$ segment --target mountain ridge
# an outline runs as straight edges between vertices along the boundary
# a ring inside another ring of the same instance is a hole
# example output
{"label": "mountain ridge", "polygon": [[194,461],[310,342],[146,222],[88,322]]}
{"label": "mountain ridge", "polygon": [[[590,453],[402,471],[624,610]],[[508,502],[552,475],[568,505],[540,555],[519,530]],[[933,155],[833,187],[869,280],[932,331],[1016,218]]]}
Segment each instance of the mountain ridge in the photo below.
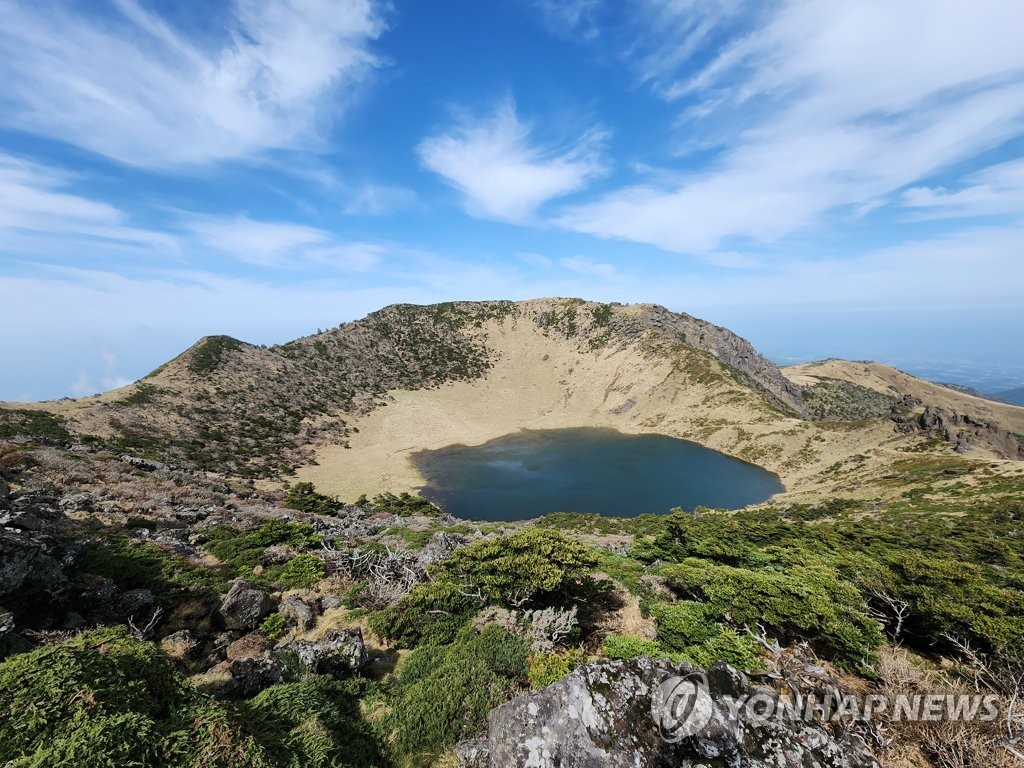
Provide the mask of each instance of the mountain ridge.
{"label": "mountain ridge", "polygon": [[[541,333],[572,339],[592,351],[622,344],[679,344],[707,352],[744,377],[778,407],[801,412],[800,392],[746,341],[726,329],[655,305],[612,305],[573,299],[540,299],[523,302],[453,302],[423,306],[396,303],[330,330],[271,347],[256,346],[227,336],[207,336],[136,383],[100,398],[62,403],[57,409],[76,425],[76,431],[116,438],[126,449],[158,451],[155,435],[161,435],[166,455],[212,469],[264,475],[285,471],[305,457],[290,435],[300,435],[302,444],[315,441],[327,431],[344,439],[346,416],[359,416],[377,406],[388,390],[415,390],[484,377],[492,362],[482,327],[488,321],[528,321]],[[269,452],[275,452],[278,459],[261,460]]]}
{"label": "mountain ridge", "polygon": [[[1024,435],[1024,409],[975,398],[873,363],[828,361],[780,369],[742,338],[723,327],[656,305],[588,302],[582,299],[542,298],[525,301],[449,302],[431,305],[394,304],[328,330],[266,348],[222,335],[206,336],[138,382],[100,396],[24,406],[55,411],[79,439],[92,435],[117,451],[204,470],[280,482],[293,475],[341,497],[418,489],[423,480],[409,458],[414,451],[460,443],[477,444],[520,429],[603,426],[631,433],[658,433],[684,438],[778,473],[792,499],[811,499],[839,491],[866,494],[906,451],[918,450],[942,430],[949,445],[977,460],[1006,460],[1014,439],[999,429]],[[920,419],[927,406],[939,409]]]}

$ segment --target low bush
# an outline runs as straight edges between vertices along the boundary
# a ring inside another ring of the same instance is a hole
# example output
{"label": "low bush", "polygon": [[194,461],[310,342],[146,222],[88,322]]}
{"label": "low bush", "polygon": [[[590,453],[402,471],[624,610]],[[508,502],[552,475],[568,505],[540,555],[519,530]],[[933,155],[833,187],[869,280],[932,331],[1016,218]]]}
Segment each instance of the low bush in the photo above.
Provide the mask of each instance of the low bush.
{"label": "low bush", "polygon": [[310,553],[303,553],[293,558],[281,567],[280,573],[273,578],[288,589],[309,589],[326,576],[326,567],[322,559]]}
{"label": "low bush", "polygon": [[266,617],[261,623],[258,630],[269,640],[274,642],[281,638],[286,632],[286,619],[282,614],[275,612]]}
{"label": "low bush", "polygon": [[63,420],[54,414],[45,410],[0,408],[0,439],[8,439],[23,435],[31,438],[64,442],[70,440],[70,435]]}
{"label": "low bush", "polygon": [[459,642],[446,646],[425,646],[416,650],[399,673],[397,690],[391,717],[392,747],[399,757],[421,755],[451,745],[484,729],[488,712],[521,690],[528,673],[528,650],[524,641],[498,625],[489,625],[479,636],[470,628],[466,629]]}
{"label": "low bush", "polygon": [[370,626],[378,636],[389,640],[399,647],[411,648],[422,642],[438,645],[452,642],[458,632],[481,606],[480,600],[465,594],[453,583],[435,582],[418,585],[408,594],[387,608],[371,613],[369,617]]}
{"label": "low bush", "polygon": [[532,688],[538,690],[564,678],[583,663],[586,659],[586,652],[581,648],[574,648],[563,652],[542,653],[534,652],[529,659],[529,666],[528,679]]}
{"label": "low bush", "polygon": [[271,519],[252,529],[244,531],[225,525],[214,527],[207,532],[208,538],[205,548],[223,562],[235,576],[251,577],[253,568],[260,564],[264,553],[268,547],[276,545],[291,546],[298,550],[308,549],[319,545],[321,540],[312,527],[304,524],[277,519]]}
{"label": "low bush", "polygon": [[25,768],[119,768],[129,766],[160,768],[269,766],[255,740],[244,733],[223,707],[195,690],[153,644],[136,641],[122,628],[89,632],[66,642],[19,655],[0,663],[0,764]]}
{"label": "low bush", "polygon": [[660,646],[655,642],[651,640],[634,636],[613,634],[609,634],[603,639],[602,650],[606,657],[614,659],[629,659],[644,655],[656,658],[665,656]]}
{"label": "low bush", "polygon": [[703,604],[690,601],[681,601],[674,604],[661,603],[645,604],[648,613],[657,622],[657,642],[667,651],[682,651],[686,648],[706,642],[719,631],[719,626],[708,618],[708,612]]}
{"label": "low bush", "polygon": [[740,627],[762,624],[785,641],[799,638],[811,641],[820,653],[849,665],[856,665],[871,659],[884,638],[876,621],[870,616],[864,600],[856,588],[838,580],[834,571],[823,567],[794,567],[785,573],[765,569],[755,570],[715,564],[689,557],[682,563],[666,566],[660,571],[672,588],[685,597],[705,603],[705,614],[711,621],[728,622]]}
{"label": "low bush", "polygon": [[403,492],[397,495],[386,491],[369,499],[365,495],[356,500],[356,505],[363,507],[372,512],[385,512],[403,517],[416,516],[438,517],[442,512],[435,504],[422,497]]}
{"label": "low bush", "polygon": [[707,667],[718,661],[723,661],[740,670],[749,671],[758,669],[760,665],[759,660],[761,648],[753,638],[737,632],[728,626],[720,629],[704,642],[684,649],[679,653],[673,655],[674,660],[687,660],[698,666]]}
{"label": "low bush", "polygon": [[333,497],[318,493],[311,482],[300,482],[288,488],[284,504],[289,508],[313,514],[330,515],[336,515],[343,505],[340,501]]}
{"label": "low bush", "polygon": [[477,590],[481,596],[496,603],[517,607],[537,598],[554,596],[561,592],[571,591],[590,578],[589,573],[597,564],[597,557],[590,547],[557,531],[529,528],[510,535],[479,541],[459,550],[438,565],[437,576],[462,585],[464,589]]}
{"label": "low bush", "polygon": [[228,579],[214,570],[193,564],[181,556],[166,551],[151,542],[133,542],[119,535],[110,535],[90,541],[78,565],[81,571],[109,578],[122,590],[147,588],[160,597],[166,597],[181,589],[196,588],[208,588],[218,591],[227,591]]}
{"label": "low bush", "polygon": [[256,735],[270,765],[292,768],[374,768],[382,764],[382,755],[371,730],[362,718],[359,702],[367,687],[366,681],[356,679],[341,681],[329,676],[316,676],[304,681],[274,686],[241,705],[241,712],[246,728]]}

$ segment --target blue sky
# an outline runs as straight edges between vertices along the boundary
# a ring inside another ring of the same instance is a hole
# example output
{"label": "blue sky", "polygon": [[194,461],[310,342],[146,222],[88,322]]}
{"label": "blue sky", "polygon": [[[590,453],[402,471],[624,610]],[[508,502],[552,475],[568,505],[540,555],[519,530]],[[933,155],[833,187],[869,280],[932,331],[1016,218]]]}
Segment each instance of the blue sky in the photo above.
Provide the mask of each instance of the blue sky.
{"label": "blue sky", "polygon": [[1006,386],[1024,382],[1020,335],[1024,313],[1024,7],[1018,0],[785,1],[699,0],[394,0],[237,0],[230,2],[103,0],[0,2],[0,400],[85,395],[136,379],[205,334],[227,333],[255,343],[280,342],[358,317],[387,303],[559,295],[666,305],[731,327],[777,360],[836,356],[928,364],[960,371],[997,370]]}

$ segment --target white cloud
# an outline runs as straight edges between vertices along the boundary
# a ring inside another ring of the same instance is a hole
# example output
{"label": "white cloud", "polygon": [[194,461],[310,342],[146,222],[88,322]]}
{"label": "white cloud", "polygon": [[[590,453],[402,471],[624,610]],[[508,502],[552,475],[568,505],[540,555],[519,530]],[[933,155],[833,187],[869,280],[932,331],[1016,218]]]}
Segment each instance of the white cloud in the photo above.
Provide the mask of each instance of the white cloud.
{"label": "white cloud", "polygon": [[[713,164],[694,171],[682,181],[641,184],[617,190],[592,203],[569,208],[557,219],[561,226],[602,237],[626,239],[680,252],[715,252],[731,237],[767,243],[821,225],[827,216],[846,210],[854,217],[890,201],[901,190],[996,147],[1024,132],[1024,48],[1016,42],[1016,31],[1024,25],[1024,4],[991,0],[969,7],[951,2],[835,3],[825,0],[793,0],[769,7],[754,3],[710,7],[687,0],[671,3],[649,0],[648,22],[664,30],[686,27],[676,41],[661,35],[661,47],[638,60],[643,79],[664,99],[683,103],[684,115],[678,129],[683,145],[695,136],[715,135],[726,149]],[[721,47],[721,34],[748,14],[758,22],[756,30]],[[693,62],[713,53],[712,62],[699,69]]]}
{"label": "white cloud", "polygon": [[606,280],[613,279],[617,276],[617,272],[614,266],[606,263],[599,263],[588,260],[581,257],[566,257],[559,261],[560,265],[564,268],[577,273]]}
{"label": "white cloud", "polygon": [[118,371],[118,355],[108,348],[100,348],[100,357],[102,364],[102,373],[93,375],[84,371],[78,372],[70,386],[70,391],[73,397],[82,397],[122,387],[132,383],[132,379],[122,376]]}
{"label": "white cloud", "polygon": [[541,269],[549,269],[555,264],[550,258],[541,254],[526,252],[517,254],[517,258],[523,262],[533,267]]}
{"label": "white cloud", "polygon": [[343,212],[348,215],[357,216],[382,216],[391,214],[401,210],[411,208],[417,204],[417,198],[415,192],[407,187],[388,185],[366,184],[355,191],[343,207]]}
{"label": "white cloud", "polygon": [[258,221],[245,216],[229,217],[196,217],[186,224],[187,228],[201,244],[231,255],[244,262],[265,266],[280,265],[299,251],[311,246],[320,246],[330,241],[329,233],[316,228],[295,224]]}
{"label": "white cloud", "polygon": [[177,252],[177,243],[174,238],[163,233],[131,226],[126,213],[114,206],[66,191],[76,178],[59,170],[0,152],[0,235],[5,253],[61,252],[65,250],[81,253],[87,243],[109,249],[117,247],[144,248],[163,253]]}
{"label": "white cloud", "polygon": [[1003,214],[1024,215],[1024,158],[988,167],[967,177],[961,189],[951,190],[940,187],[916,187],[906,190],[903,195],[903,205],[916,210],[922,217],[953,216],[981,216]]}
{"label": "white cloud", "polygon": [[333,233],[319,228],[288,222],[271,222],[256,220],[241,215],[232,217],[208,216],[192,216],[187,219],[185,226],[199,245],[227,254],[243,262],[264,267],[298,267],[304,265],[315,265],[358,271],[373,268],[387,248],[376,244],[339,242]]}
{"label": "white cloud", "polygon": [[710,312],[717,308],[771,308],[786,310],[808,307],[819,313],[845,308],[870,312],[897,310],[913,313],[928,310],[962,315],[968,323],[973,310],[1000,307],[1021,310],[1019,295],[1024,282],[1024,263],[1020,258],[1020,243],[1024,241],[1024,228],[1017,226],[984,228],[905,242],[864,251],[856,255],[840,255],[809,260],[789,259],[766,260],[762,268],[718,273],[669,274],[652,284],[650,280],[643,282],[653,300],[692,312]]}
{"label": "white cloud", "polygon": [[[136,0],[113,0],[104,14],[91,4],[88,12],[66,5],[0,0],[0,78],[5,83],[0,99],[0,121],[9,126],[58,139],[136,166],[163,168],[252,156],[266,149],[292,148],[313,140],[336,99],[360,85],[381,61],[369,51],[370,44],[385,28],[374,0],[351,0],[341,4],[327,0],[235,0],[222,45],[211,49],[186,38],[165,20],[142,7]],[[213,12],[195,5],[198,13]]]}
{"label": "white cloud", "polygon": [[545,202],[580,190],[592,179],[605,173],[599,154],[606,135],[602,130],[591,130],[567,147],[531,143],[532,126],[520,120],[511,98],[501,102],[493,114],[481,119],[465,116],[445,132],[426,139],[416,149],[424,166],[438,174],[465,195],[467,211],[474,216],[514,222],[527,222]]}

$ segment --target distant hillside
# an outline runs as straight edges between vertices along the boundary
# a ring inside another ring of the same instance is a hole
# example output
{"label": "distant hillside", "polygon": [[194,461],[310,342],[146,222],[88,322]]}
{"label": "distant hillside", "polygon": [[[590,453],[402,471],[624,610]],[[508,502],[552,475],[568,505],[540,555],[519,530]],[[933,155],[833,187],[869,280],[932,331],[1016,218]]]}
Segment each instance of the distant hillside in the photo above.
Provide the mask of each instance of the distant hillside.
{"label": "distant hillside", "polygon": [[[865,361],[830,360],[787,367],[783,371],[789,379],[800,386],[818,385],[823,381],[841,381],[872,393],[872,400],[880,396],[895,401],[906,394],[926,404],[943,408],[980,419],[994,421],[1016,434],[1024,434],[1024,408],[1009,405],[918,378],[883,364]],[[880,415],[881,409],[874,412]]]}
{"label": "distant hillside", "polygon": [[[653,305],[600,304],[576,299],[545,299],[526,302],[458,302],[428,306],[394,305],[328,331],[267,349],[224,336],[207,337],[136,384],[96,398],[45,404],[68,418],[70,428],[78,434],[96,434],[128,451],[207,469],[254,476],[277,476],[312,460],[312,446],[324,442],[345,446],[352,432],[349,423],[388,402],[387,392],[431,390],[447,384],[484,380],[503,354],[499,340],[505,328],[528,329],[531,339],[555,341],[590,359],[614,356],[629,348],[649,360],[671,360],[697,377],[719,377],[750,394],[766,408],[798,415],[804,410],[798,389],[744,340],[724,328]],[[609,382],[592,382],[604,389]]]}
{"label": "distant hillside", "polygon": [[984,399],[994,399],[984,393],[973,387],[949,382],[934,382],[942,386],[960,393],[965,394]]}
{"label": "distant hillside", "polygon": [[992,395],[992,398],[1006,403],[1020,406],[1024,406],[1024,387],[1019,387],[1014,389],[1003,391]]}
{"label": "distant hillside", "polygon": [[31,404],[0,411],[0,428],[12,435],[44,425],[59,439],[91,439],[111,450],[193,469],[279,481],[293,476],[347,500],[384,491],[415,491],[425,482],[412,460],[413,453],[457,444],[476,445],[522,429],[605,427],[632,434],[655,433],[688,439],[777,473],[792,500],[814,500],[840,492],[866,499],[901,492],[887,478],[912,455],[941,455],[944,463],[1017,459],[1024,429],[1024,409],[967,395],[877,364],[830,360],[781,370],[729,330],[659,306],[591,303],[580,299],[539,299],[528,301],[457,302],[427,306],[394,305],[328,331],[272,347],[255,346],[226,336],[208,336],[137,383],[96,397]]}

